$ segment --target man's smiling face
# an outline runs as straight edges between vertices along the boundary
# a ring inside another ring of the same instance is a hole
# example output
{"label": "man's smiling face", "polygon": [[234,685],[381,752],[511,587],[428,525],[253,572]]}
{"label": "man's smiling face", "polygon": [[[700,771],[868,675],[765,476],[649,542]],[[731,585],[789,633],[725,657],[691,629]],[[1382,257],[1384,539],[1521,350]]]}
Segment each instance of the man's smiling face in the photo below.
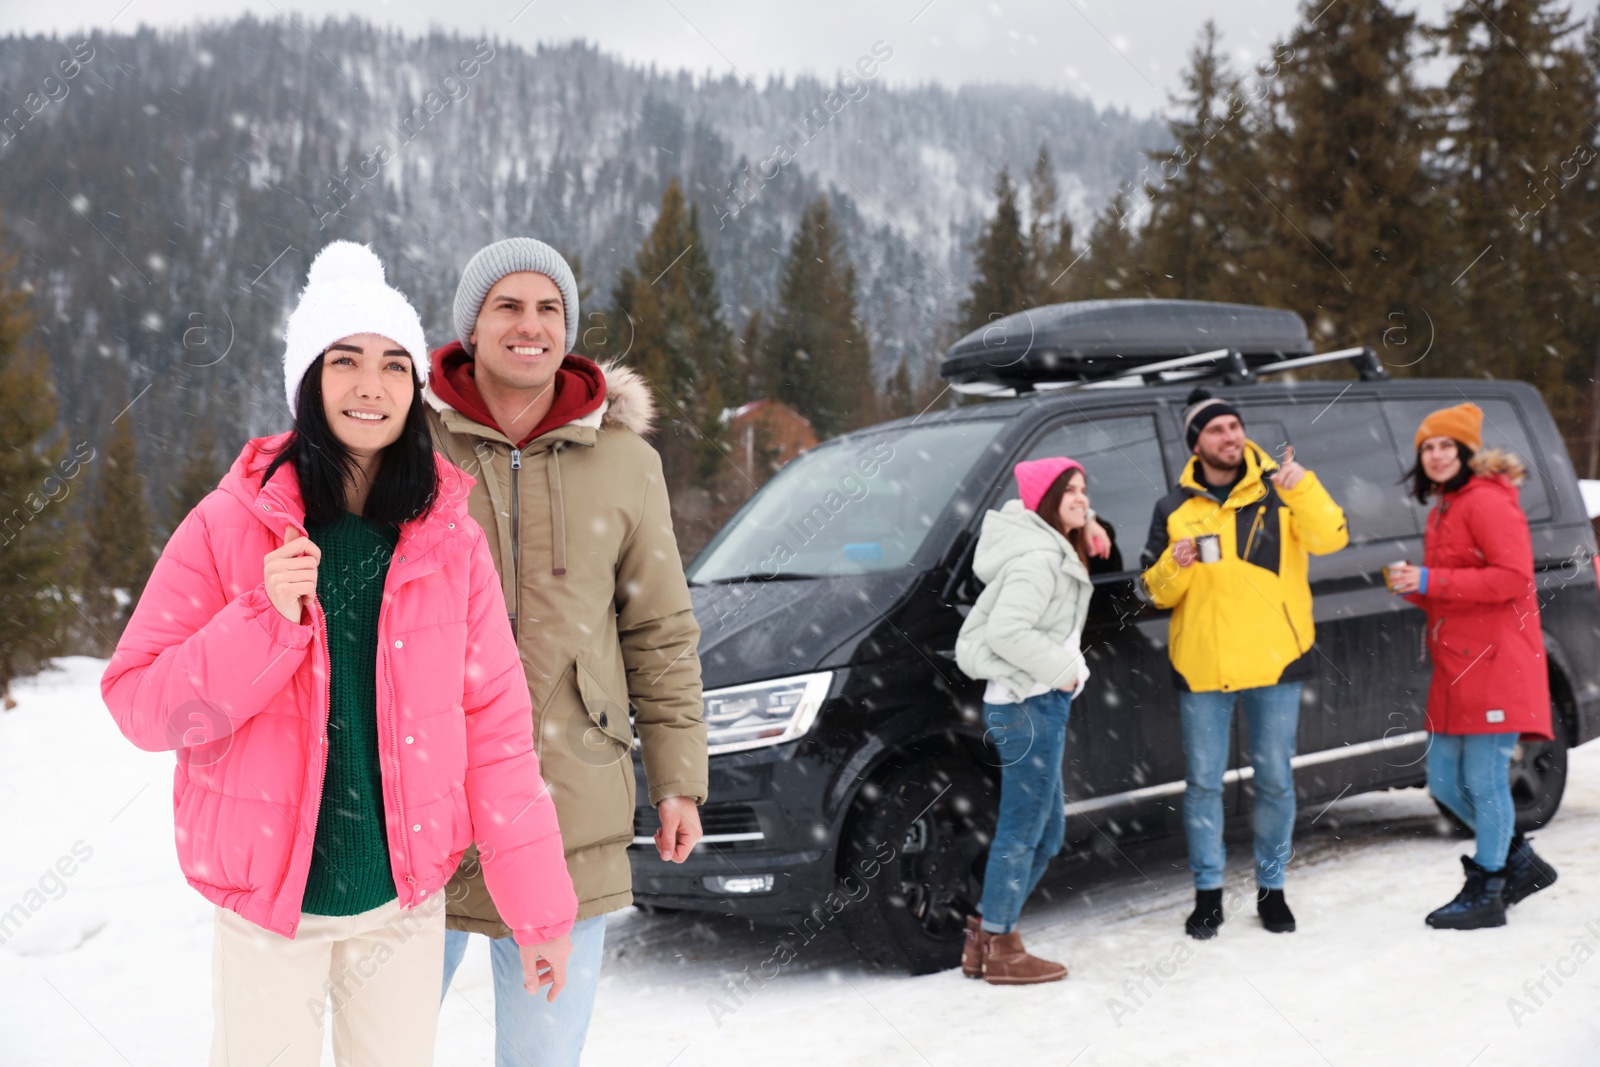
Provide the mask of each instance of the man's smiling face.
{"label": "man's smiling face", "polygon": [[522,390],[541,391],[549,387],[564,359],[566,331],[565,310],[559,287],[546,275],[522,270],[502,277],[491,289],[482,306],[470,337],[476,362],[475,374],[480,382],[498,390]]}

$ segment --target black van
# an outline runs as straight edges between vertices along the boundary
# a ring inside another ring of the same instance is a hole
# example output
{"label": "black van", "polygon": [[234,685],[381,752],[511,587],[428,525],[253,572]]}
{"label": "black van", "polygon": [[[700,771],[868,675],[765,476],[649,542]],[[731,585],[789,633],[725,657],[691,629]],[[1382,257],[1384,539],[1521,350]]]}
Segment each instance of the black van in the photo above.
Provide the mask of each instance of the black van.
{"label": "black van", "polygon": [[[983,513],[1017,494],[1010,468],[1023,459],[1066,454],[1085,463],[1093,506],[1117,542],[1112,557],[1092,567],[1096,591],[1083,640],[1093,679],[1073,708],[1065,759],[1067,850],[1180,833],[1185,764],[1166,648],[1167,618],[1136,595],[1138,556],[1156,501],[1172,487],[1187,456],[1178,422],[1183,399],[1199,378],[1240,407],[1249,437],[1276,455],[1289,443],[1346,510],[1351,538],[1346,550],[1311,561],[1319,657],[1303,693],[1295,777],[1302,809],[1361,791],[1422,784],[1428,667],[1421,614],[1384,590],[1382,565],[1421,557],[1424,510],[1408,501],[1400,480],[1413,459],[1412,434],[1426,412],[1469,399],[1484,410],[1484,442],[1514,450],[1530,468],[1521,501],[1531,523],[1558,740],[1520,746],[1512,771],[1519,828],[1539,827],[1557,811],[1565,783],[1568,748],[1600,734],[1600,597],[1594,563],[1596,544],[1565,447],[1537,391],[1517,381],[1388,378],[1370,349],[1313,355],[1301,321],[1290,312],[1189,302],[1101,301],[1022,312],[956,344],[942,370],[956,389],[1012,398],[929,412],[827,441],[784,467],[719,533],[688,570],[701,641],[712,770],[702,844],[684,865],[661,864],[649,842],[658,820],[647,805],[636,812],[633,882],[639,903],[820,927],[837,921],[869,960],[921,974],[956,964],[964,916],[979,895],[985,852],[997,813],[998,770],[981,721],[981,687],[954,665],[954,638],[979,589],[969,565]],[[1230,815],[1249,811],[1251,774],[1237,732],[1226,801]],[[1295,382],[1293,371],[1316,364],[1353,365],[1359,377]]]}

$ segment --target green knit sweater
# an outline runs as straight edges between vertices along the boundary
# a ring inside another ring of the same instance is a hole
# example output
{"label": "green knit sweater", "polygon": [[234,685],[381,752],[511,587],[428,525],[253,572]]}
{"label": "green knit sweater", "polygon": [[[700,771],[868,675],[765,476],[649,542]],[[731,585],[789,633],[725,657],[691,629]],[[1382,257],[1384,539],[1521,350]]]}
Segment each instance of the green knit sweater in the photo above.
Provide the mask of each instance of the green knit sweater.
{"label": "green knit sweater", "polygon": [[330,687],[327,760],[313,854],[302,904],[302,913],[349,917],[375,908],[397,898],[388,849],[376,709],[378,619],[389,562],[398,539],[398,530],[347,512],[331,525],[307,527],[307,534],[321,550],[316,592],[327,620]]}

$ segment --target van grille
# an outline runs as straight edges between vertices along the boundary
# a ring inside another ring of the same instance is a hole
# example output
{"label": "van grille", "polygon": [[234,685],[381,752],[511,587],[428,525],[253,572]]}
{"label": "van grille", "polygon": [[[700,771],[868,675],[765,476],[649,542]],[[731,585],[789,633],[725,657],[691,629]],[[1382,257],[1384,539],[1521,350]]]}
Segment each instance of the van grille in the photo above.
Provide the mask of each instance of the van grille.
{"label": "van grille", "polygon": [[[700,816],[703,833],[708,839],[732,835],[748,835],[763,833],[757,813],[751,807],[744,805],[713,805],[701,809]],[[639,839],[649,839],[659,828],[659,821],[653,810],[636,808],[634,824],[635,844],[639,843]],[[759,845],[759,840],[747,839],[729,844]]]}

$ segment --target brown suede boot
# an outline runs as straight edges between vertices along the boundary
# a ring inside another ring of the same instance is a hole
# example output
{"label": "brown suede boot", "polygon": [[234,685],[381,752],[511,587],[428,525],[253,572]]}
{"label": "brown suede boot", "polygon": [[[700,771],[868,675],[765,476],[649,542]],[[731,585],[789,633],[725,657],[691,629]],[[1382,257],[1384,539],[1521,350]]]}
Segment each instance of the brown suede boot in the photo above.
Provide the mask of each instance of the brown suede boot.
{"label": "brown suede boot", "polygon": [[990,934],[983,955],[983,979],[991,984],[1003,985],[1018,984],[1033,984],[1057,981],[1067,977],[1068,970],[1065,965],[1031,956],[1025,949],[1019,933],[1014,931],[1007,934]]}
{"label": "brown suede boot", "polygon": [[981,928],[981,916],[973,915],[967,918],[961,965],[963,976],[970,979],[978,979],[983,977],[983,957],[985,945],[994,936]]}

